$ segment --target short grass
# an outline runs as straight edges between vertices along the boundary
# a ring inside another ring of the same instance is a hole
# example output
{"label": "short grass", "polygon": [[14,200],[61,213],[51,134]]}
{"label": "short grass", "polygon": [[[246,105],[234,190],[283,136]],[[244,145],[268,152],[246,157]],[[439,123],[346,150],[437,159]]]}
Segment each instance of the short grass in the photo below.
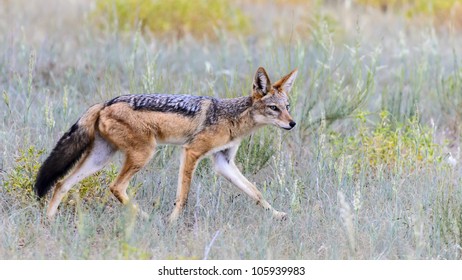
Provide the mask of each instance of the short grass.
{"label": "short grass", "polygon": [[[314,1],[308,8],[303,1],[291,1],[287,6],[278,1],[238,2],[243,16],[248,17],[251,32],[239,33],[216,27],[212,37],[189,34],[180,37],[146,32],[137,27],[121,30],[116,25],[95,23],[92,4],[46,0],[47,4],[24,1],[4,1],[0,10],[0,122],[0,259],[461,259],[462,199],[460,157],[462,82],[460,30],[451,29],[355,5],[349,8],[329,1]],[[172,227],[167,226],[166,219],[173,208],[179,164],[179,147],[160,147],[150,164],[135,176],[130,187],[131,196],[150,217],[144,220],[114,200],[107,187],[120,166],[120,155],[103,171],[76,186],[61,205],[55,221],[44,218],[46,201],[38,202],[30,192],[37,169],[58,139],[90,105],[124,93],[183,93],[221,97],[232,97],[250,94],[252,75],[258,66],[264,66],[274,80],[298,66],[299,74],[291,96],[293,114],[298,126],[290,133],[270,126],[244,141],[238,155],[239,166],[275,208],[289,213],[289,220],[277,222],[228,182],[214,174],[208,161],[201,162],[192,185],[189,202],[179,223]]]}

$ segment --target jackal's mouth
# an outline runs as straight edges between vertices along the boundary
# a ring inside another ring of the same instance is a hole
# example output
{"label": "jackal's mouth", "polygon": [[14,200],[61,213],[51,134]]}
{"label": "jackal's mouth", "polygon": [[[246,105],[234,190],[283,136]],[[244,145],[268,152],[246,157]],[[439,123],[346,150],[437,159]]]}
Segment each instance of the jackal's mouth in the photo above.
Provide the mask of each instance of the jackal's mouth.
{"label": "jackal's mouth", "polygon": [[279,128],[286,130],[291,130],[295,127],[296,123],[292,121],[291,122],[287,124],[288,123],[275,121],[271,123],[273,124],[273,125]]}
{"label": "jackal's mouth", "polygon": [[291,121],[289,124],[289,126],[279,126],[282,128],[286,130],[290,130],[294,128],[296,124],[294,121]]}

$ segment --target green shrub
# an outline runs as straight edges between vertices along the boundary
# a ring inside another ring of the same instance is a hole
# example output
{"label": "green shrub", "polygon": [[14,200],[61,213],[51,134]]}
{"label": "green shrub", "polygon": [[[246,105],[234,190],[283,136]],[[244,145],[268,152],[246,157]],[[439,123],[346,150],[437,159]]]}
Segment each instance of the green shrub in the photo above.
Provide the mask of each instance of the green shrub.
{"label": "green shrub", "polygon": [[451,11],[456,4],[461,4],[462,1],[458,0],[415,0],[410,2],[409,7],[407,10],[407,15],[410,17],[422,14],[427,15],[445,15],[447,16],[451,14]]}
{"label": "green shrub", "polygon": [[412,18],[420,16],[429,16],[435,19],[437,23],[441,23],[454,22],[459,28],[462,21],[461,22],[462,8],[462,0],[355,0],[358,4],[380,8],[384,11],[388,10],[403,11],[408,18]]}
{"label": "green shrub", "polygon": [[334,156],[338,158],[342,156],[350,156],[357,171],[364,165],[369,166],[376,170],[379,166],[384,167],[392,171],[398,170],[406,166],[415,166],[415,164],[425,164],[441,162],[442,158],[442,149],[438,144],[434,143],[433,132],[429,127],[419,124],[417,117],[414,117],[402,123],[393,121],[390,115],[386,110],[380,113],[380,119],[378,123],[371,127],[366,122],[366,113],[359,114],[354,125],[357,126],[357,134],[345,138],[338,133],[330,133],[330,139],[332,144]]}
{"label": "green shrub", "polygon": [[39,150],[33,146],[27,147],[29,148],[19,150],[19,155],[16,157],[14,167],[6,173],[6,178],[3,185],[4,191],[8,196],[13,198],[15,201],[27,204],[28,203],[35,200],[35,196],[33,188],[36,175],[41,165],[39,158],[44,152],[44,150]]}
{"label": "green shrub", "polygon": [[118,28],[125,29],[135,29],[139,23],[142,30],[152,32],[155,34],[173,34],[179,37],[189,34],[199,37],[204,35],[208,35],[214,38],[214,28],[218,28],[230,31],[240,32],[248,30],[250,20],[229,0],[200,0],[196,1],[184,0],[171,0],[167,1],[155,0],[97,0],[96,5],[95,16],[108,18],[110,22],[118,22]]}

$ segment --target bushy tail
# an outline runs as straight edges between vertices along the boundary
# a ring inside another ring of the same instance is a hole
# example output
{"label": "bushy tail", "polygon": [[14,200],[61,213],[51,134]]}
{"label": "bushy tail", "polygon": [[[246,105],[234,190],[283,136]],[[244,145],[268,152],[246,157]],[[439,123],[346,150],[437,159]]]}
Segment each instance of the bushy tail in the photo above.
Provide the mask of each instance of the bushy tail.
{"label": "bushy tail", "polygon": [[81,158],[84,153],[91,145],[94,139],[96,122],[99,117],[99,111],[103,108],[104,104],[96,104],[88,109],[86,113],[61,137],[48,157],[39,169],[34,187],[36,193],[41,199],[56,183],[56,182],[67,174]]}

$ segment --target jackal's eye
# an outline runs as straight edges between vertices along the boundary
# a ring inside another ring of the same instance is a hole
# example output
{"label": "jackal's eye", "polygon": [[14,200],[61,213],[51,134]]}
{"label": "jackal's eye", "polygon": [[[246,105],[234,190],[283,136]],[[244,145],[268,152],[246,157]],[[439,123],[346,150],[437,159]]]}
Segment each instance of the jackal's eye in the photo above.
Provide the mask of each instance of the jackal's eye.
{"label": "jackal's eye", "polygon": [[276,111],[278,111],[279,110],[277,106],[273,105],[269,105],[271,106],[268,106],[271,110]]}
{"label": "jackal's eye", "polygon": [[289,111],[290,107],[290,105],[286,105],[286,110]]}

